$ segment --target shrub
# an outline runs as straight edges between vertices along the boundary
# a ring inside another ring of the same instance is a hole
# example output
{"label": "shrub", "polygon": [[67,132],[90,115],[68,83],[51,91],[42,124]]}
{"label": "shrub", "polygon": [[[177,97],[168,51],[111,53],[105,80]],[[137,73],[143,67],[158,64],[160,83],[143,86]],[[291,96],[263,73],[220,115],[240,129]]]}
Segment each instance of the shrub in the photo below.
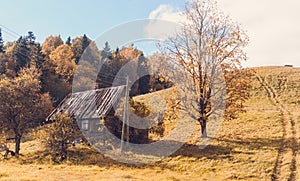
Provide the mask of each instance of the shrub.
{"label": "shrub", "polygon": [[58,114],[54,122],[45,126],[45,127],[39,134],[43,144],[44,144],[46,148],[46,152],[50,153],[52,157],[52,160],[56,162],[60,162],[66,159],[68,154],[68,148],[72,143],[72,141],[79,137],[81,137],[81,133],[77,124],[75,120],[70,117],[66,114]]}

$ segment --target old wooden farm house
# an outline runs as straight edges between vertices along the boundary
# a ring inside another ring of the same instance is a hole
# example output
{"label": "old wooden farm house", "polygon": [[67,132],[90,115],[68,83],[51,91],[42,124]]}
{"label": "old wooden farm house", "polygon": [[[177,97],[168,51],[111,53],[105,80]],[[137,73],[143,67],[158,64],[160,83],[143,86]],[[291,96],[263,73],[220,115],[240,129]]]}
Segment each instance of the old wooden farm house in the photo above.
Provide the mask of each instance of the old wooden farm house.
{"label": "old wooden farm house", "polygon": [[46,121],[50,122],[55,121],[55,115],[58,113],[66,113],[75,118],[76,119],[81,130],[86,131],[93,132],[97,132],[99,127],[99,123],[102,117],[105,117],[109,112],[118,99],[120,99],[123,95],[124,90],[125,86],[120,86],[116,87],[106,88],[100,89],[90,90],[82,92],[79,92],[68,95],[48,117]]}
{"label": "old wooden farm house", "polygon": [[[106,88],[85,91],[83,92],[79,92],[68,95],[54,110],[48,117],[46,121],[51,122],[55,121],[55,115],[58,113],[66,113],[75,118],[81,130],[89,133],[90,135],[99,131],[100,121],[105,116],[105,126],[116,136],[120,138],[122,134],[127,134],[122,131],[124,126],[124,120],[120,120],[117,116],[114,115],[114,105],[125,95],[126,89],[126,85],[121,86]],[[144,143],[148,141],[148,130],[139,130],[131,127],[127,138],[130,142],[139,143]],[[129,108],[127,107],[125,110]]]}

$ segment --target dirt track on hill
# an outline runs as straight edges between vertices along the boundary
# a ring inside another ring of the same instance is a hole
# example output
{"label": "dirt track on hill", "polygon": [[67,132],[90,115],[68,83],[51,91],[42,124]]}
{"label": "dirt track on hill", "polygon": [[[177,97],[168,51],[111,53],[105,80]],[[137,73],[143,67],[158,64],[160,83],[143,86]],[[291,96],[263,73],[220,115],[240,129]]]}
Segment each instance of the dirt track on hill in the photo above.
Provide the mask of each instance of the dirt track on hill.
{"label": "dirt track on hill", "polygon": [[292,114],[286,105],[280,100],[280,96],[272,86],[261,76],[257,74],[257,79],[264,88],[265,89],[272,104],[276,106],[281,116],[282,132],[282,136],[281,145],[278,151],[278,155],[276,161],[273,171],[271,181],[282,180],[286,180],[293,181],[298,179],[299,170],[297,174],[297,160],[297,147],[298,147],[297,143],[296,128],[294,119]]}

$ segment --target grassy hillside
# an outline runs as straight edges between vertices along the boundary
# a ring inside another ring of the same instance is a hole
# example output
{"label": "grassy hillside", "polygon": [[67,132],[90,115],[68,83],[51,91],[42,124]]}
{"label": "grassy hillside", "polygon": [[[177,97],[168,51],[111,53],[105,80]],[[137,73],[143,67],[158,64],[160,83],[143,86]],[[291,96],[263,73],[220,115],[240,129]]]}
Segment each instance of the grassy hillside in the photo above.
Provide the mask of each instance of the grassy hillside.
{"label": "grassy hillside", "polygon": [[[260,67],[254,69],[256,75],[251,77],[253,85],[250,98],[247,102],[246,107],[247,112],[240,115],[239,119],[224,121],[218,133],[209,146],[202,150],[198,148],[199,141],[196,141],[199,136],[199,130],[194,134],[193,139],[172,155],[158,162],[145,165],[131,165],[121,164],[104,157],[94,150],[85,146],[72,148],[72,157],[66,163],[59,165],[52,164],[49,157],[42,155],[43,149],[39,142],[28,137],[21,146],[22,155],[19,159],[13,158],[6,160],[0,161],[0,180],[106,180],[110,179],[117,180],[239,180],[300,180],[300,157],[298,153],[299,146],[300,130],[300,69],[284,67]],[[136,99],[147,104],[156,96],[167,96],[167,91],[142,96]],[[152,100],[152,109],[159,109]],[[174,125],[170,123],[169,129]]]}

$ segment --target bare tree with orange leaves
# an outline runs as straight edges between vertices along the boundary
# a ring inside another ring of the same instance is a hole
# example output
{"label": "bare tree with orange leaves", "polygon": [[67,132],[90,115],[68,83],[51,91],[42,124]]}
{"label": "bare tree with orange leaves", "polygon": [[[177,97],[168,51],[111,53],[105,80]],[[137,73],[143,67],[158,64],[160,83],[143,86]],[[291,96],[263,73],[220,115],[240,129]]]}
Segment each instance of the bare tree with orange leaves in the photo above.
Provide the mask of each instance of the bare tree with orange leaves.
{"label": "bare tree with orange leaves", "polygon": [[[248,37],[238,24],[234,22],[217,9],[217,5],[215,1],[211,0],[194,0],[187,3],[185,14],[187,20],[182,29],[174,36],[168,39],[161,47],[169,61],[173,61],[177,68],[182,66],[188,77],[180,76],[175,77],[182,79],[182,89],[185,93],[186,97],[181,101],[181,105],[185,110],[189,112],[193,119],[197,120],[201,126],[202,137],[207,137],[206,129],[209,118],[223,111],[223,115],[227,115],[233,117],[239,112],[243,110],[243,104],[249,95],[246,93],[249,89],[249,82],[245,81],[250,74],[246,71],[242,71],[241,66],[241,62],[247,59],[244,48],[248,43]],[[187,78],[192,81],[183,80]]]}

